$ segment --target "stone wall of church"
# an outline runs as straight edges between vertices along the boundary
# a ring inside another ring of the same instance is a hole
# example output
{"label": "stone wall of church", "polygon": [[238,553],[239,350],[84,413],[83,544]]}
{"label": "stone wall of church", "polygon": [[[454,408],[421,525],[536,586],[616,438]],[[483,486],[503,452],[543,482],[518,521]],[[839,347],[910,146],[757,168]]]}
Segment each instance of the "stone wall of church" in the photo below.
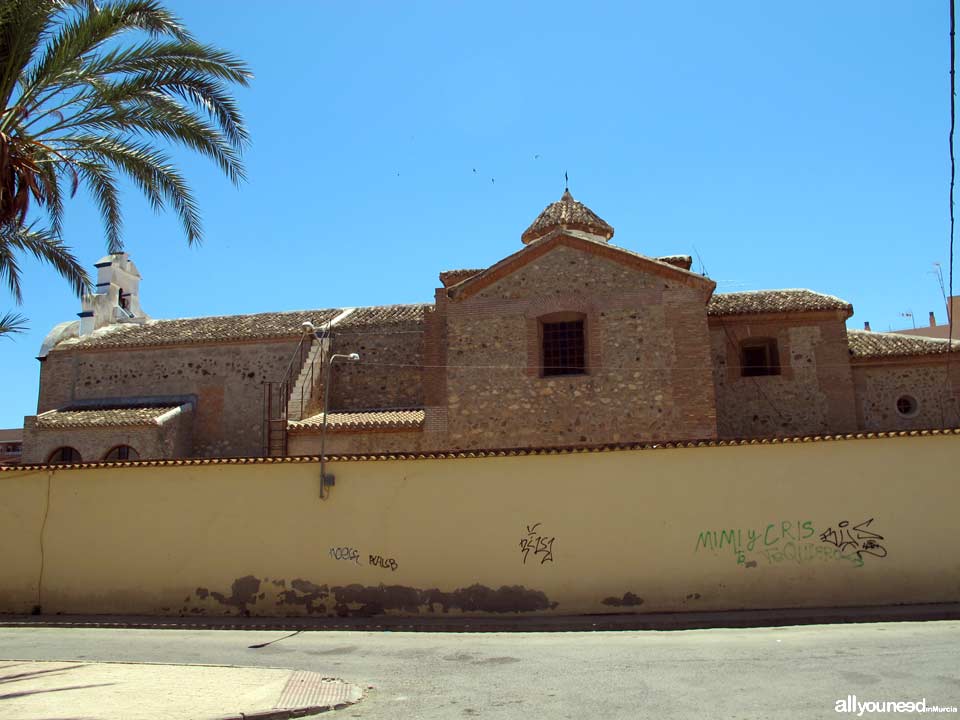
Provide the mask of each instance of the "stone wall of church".
{"label": "stone wall of church", "polygon": [[[710,319],[710,330],[717,404],[718,431],[720,438],[745,438],[853,432],[857,427],[853,383],[844,319],[841,315],[819,313],[814,315],[751,316],[745,315]],[[741,372],[740,342],[753,338],[769,338],[776,341],[779,357],[780,373],[775,375],[744,377]]]}
{"label": "stone wall of church", "polygon": [[54,350],[42,364],[38,412],[65,407],[78,400],[100,400],[107,404],[113,401],[128,403],[161,398],[190,399],[195,401],[193,455],[201,457],[257,456],[262,454],[262,435],[264,382],[280,380],[296,347],[296,340],[252,343],[210,344],[93,350]]}
{"label": "stone wall of church", "polygon": [[[330,411],[421,408],[424,404],[423,384],[424,344],[423,322],[407,321],[380,325],[376,327],[346,325],[334,329],[332,352],[345,354],[356,353],[360,356],[359,362],[335,362],[331,372],[332,393],[330,400]],[[319,391],[315,397],[323,399]]]}
{"label": "stone wall of church", "polygon": [[[450,447],[455,449],[616,443],[716,436],[716,422],[706,314],[706,290],[690,280],[662,276],[562,244],[469,297],[444,301],[437,310],[446,316],[445,386]],[[585,375],[542,376],[540,318],[555,313],[578,313],[585,317],[587,368]]]}
{"label": "stone wall of church", "polygon": [[[868,431],[942,428],[960,426],[960,362],[954,361],[949,366],[939,358],[911,358],[905,361],[882,363],[855,363],[853,369],[860,428]],[[897,400],[905,397],[913,400],[914,409],[905,413],[898,411]]]}
{"label": "stone wall of church", "polygon": [[[326,450],[327,455],[352,454],[409,453],[445,450],[442,438],[434,434],[413,430],[402,431],[353,432],[328,432],[326,440]],[[311,455],[320,456],[321,436],[320,431],[291,433],[288,437],[289,456]]]}
{"label": "stone wall of church", "polygon": [[192,440],[193,414],[188,405],[183,412],[159,426],[132,426],[97,428],[66,428],[58,429],[36,428],[36,416],[25,417],[23,463],[46,463],[57,448],[72,447],[80,454],[82,462],[101,462],[110,450],[120,445],[128,445],[136,451],[140,460],[186,457],[192,456]]}

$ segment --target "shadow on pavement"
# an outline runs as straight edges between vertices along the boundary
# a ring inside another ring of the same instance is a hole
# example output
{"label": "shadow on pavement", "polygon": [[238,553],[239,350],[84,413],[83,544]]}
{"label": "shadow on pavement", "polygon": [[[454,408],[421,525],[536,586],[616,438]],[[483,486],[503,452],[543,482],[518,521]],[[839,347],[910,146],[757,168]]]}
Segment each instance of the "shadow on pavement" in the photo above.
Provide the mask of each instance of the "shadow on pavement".
{"label": "shadow on pavement", "polygon": [[90,684],[43,689],[24,691],[4,694],[0,695],[0,701],[40,694],[66,691],[96,687],[101,687],[114,685],[117,683],[97,683],[95,684]]}
{"label": "shadow on pavement", "polygon": [[[0,675],[0,684],[22,681],[26,679],[31,679],[43,675],[52,675],[64,673],[85,666],[84,664],[79,664],[66,667],[55,668],[7,675]],[[13,666],[7,666],[0,667],[0,669],[5,670]]]}

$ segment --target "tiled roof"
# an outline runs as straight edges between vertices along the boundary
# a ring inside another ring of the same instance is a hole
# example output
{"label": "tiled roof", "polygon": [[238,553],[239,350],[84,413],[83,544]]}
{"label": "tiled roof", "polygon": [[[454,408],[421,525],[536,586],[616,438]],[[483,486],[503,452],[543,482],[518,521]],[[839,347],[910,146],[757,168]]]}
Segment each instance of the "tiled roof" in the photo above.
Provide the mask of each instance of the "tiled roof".
{"label": "tiled roof", "polygon": [[398,305],[363,307],[357,309],[335,326],[335,331],[346,328],[359,327],[368,328],[372,326],[377,326],[409,322],[423,322],[425,311],[432,305],[422,304],[415,304],[411,305]]}
{"label": "tiled roof", "polygon": [[823,294],[804,289],[788,289],[786,290],[767,290],[714,294],[707,306],[708,315],[713,316],[772,313],[831,311],[844,311],[850,316],[853,312],[852,305],[837,297]]}
{"label": "tiled roof", "polygon": [[[425,412],[421,409],[407,409],[405,410],[392,410],[349,412],[331,412],[328,420],[327,429],[331,431],[420,429],[424,423]],[[323,413],[301,420],[289,422],[289,430],[295,432],[299,430],[308,431],[321,429],[323,425]]]}
{"label": "tiled roof", "polygon": [[565,190],[560,200],[546,207],[527,229],[523,232],[521,239],[526,244],[542,237],[558,227],[581,230],[602,236],[609,240],[614,234],[614,228],[604,221],[585,205],[575,200],[568,190]]}
{"label": "tiled roof", "polygon": [[[696,440],[659,443],[625,443],[583,447],[545,447],[380,453],[329,455],[325,460],[332,462],[443,460],[599,453],[631,451],[671,450],[724,447],[781,445],[913,437],[960,436],[960,428],[936,428],[921,430],[864,432],[842,434],[723,440]],[[34,471],[41,467],[59,470],[100,468],[107,469],[129,467],[161,467],[229,465],[311,464],[320,462],[320,456],[283,456],[279,457],[247,457],[147,460],[120,462],[91,462],[54,466],[39,464],[0,467],[0,473]]]}
{"label": "tiled roof", "polygon": [[665,256],[654,258],[661,262],[676,266],[689,271],[692,265],[692,257],[688,255],[672,255],[668,256]]}
{"label": "tiled roof", "polygon": [[455,270],[444,271],[439,274],[439,278],[442,284],[445,288],[456,284],[483,271],[483,269],[457,269]]}
{"label": "tiled roof", "polygon": [[[874,359],[946,354],[949,346],[948,339],[943,339],[859,330],[848,330],[847,334],[851,357],[855,359]],[[960,341],[953,342],[955,352],[960,351]]]}
{"label": "tiled roof", "polygon": [[[310,321],[318,328],[341,313],[340,309],[328,309],[162,320],[150,320],[143,324],[116,324],[101,329],[88,336],[63,341],[57,345],[56,349],[90,349],[173,345],[250,340],[295,339],[301,335],[303,322]],[[366,326],[422,319],[426,304],[378,306],[358,308],[342,322],[340,326]]]}
{"label": "tiled roof", "polygon": [[160,424],[159,417],[179,407],[179,405],[165,405],[163,406],[111,408],[82,408],[53,410],[38,415],[36,421],[37,428],[44,429],[89,428],[131,426],[151,426]]}

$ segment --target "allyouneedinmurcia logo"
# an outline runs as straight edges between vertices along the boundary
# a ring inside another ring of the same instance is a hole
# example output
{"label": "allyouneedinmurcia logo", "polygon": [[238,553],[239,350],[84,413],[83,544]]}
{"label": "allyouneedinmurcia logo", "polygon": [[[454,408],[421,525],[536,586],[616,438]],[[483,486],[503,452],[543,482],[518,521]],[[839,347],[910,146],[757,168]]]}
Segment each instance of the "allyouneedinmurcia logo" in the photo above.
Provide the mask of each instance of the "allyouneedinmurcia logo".
{"label": "allyouneedinmurcia logo", "polygon": [[875,700],[860,702],[855,695],[848,695],[847,697],[836,701],[834,710],[838,713],[850,713],[855,714],[859,717],[867,713],[957,713],[957,706],[947,707],[932,705],[928,705],[925,698],[915,701]]}

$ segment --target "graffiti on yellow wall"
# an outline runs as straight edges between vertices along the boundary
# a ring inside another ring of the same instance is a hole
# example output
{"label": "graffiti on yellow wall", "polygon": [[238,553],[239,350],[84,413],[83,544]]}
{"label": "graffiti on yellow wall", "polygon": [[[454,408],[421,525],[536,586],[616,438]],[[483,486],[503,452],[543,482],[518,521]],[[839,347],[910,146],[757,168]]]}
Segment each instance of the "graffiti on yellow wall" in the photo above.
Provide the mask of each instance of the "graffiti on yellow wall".
{"label": "graffiti on yellow wall", "polygon": [[848,562],[857,567],[862,567],[866,556],[881,558],[887,555],[886,547],[880,543],[885,539],[872,526],[874,517],[855,525],[844,520],[818,534],[811,520],[785,520],[769,523],[757,528],[726,528],[701,531],[697,537],[694,552],[709,551],[716,553],[727,549],[735,556],[737,564],[750,568],[765,564],[770,565],[791,562],[799,564],[838,561]]}
{"label": "graffiti on yellow wall", "polygon": [[525,565],[531,554],[535,560],[539,559],[541,564],[554,561],[553,552],[553,545],[556,537],[547,537],[540,529],[541,523],[534,523],[536,524],[526,526],[526,532],[525,536],[521,538],[519,545],[523,559],[522,561]]}

